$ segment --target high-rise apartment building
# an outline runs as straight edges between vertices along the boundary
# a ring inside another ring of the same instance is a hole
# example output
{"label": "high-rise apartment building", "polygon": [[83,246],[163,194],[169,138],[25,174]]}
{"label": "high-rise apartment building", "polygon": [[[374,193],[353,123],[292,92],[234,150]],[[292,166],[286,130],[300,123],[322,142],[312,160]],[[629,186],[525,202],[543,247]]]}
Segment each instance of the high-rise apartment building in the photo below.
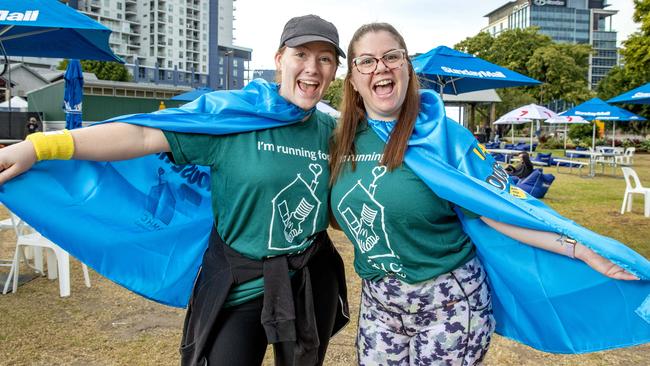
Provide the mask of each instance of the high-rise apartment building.
{"label": "high-rise apartment building", "polygon": [[590,44],[594,50],[590,57],[588,79],[590,87],[595,87],[618,61],[617,42],[617,32],[612,29],[612,17],[619,11],[606,9],[610,5],[604,0],[519,0],[511,1],[485,15],[489,20],[488,26],[483,29],[494,36],[507,29],[534,27],[539,27],[540,33],[548,35],[555,41],[560,42]]}
{"label": "high-rise apartment building", "polygon": [[133,74],[134,81],[197,86],[206,86],[216,89],[238,89],[244,86],[247,63],[251,58],[251,49],[233,46],[234,0],[67,0],[68,5],[89,16],[112,30],[109,42],[114,52],[123,59]]}

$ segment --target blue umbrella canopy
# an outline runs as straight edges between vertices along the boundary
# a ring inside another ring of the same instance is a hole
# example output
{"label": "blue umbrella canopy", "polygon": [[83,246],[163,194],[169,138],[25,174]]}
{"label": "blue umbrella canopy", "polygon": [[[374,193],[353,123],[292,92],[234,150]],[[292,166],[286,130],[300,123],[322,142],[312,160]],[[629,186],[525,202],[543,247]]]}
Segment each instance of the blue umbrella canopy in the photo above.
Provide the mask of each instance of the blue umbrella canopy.
{"label": "blue umbrella canopy", "polygon": [[[610,105],[598,98],[594,98],[559,114],[566,116],[579,116],[589,121],[599,120],[614,121],[612,133],[612,147],[615,143],[615,125],[616,121],[642,121],[646,120],[644,117],[640,116],[621,108]],[[595,148],[595,124],[593,125],[592,140],[592,149]]]}
{"label": "blue umbrella canopy", "polygon": [[200,87],[189,91],[175,96],[170,99],[171,100],[182,101],[192,101],[201,96],[204,94],[214,91],[213,89],[206,87]]}
{"label": "blue umbrella canopy", "polygon": [[640,104],[650,104],[650,83],[646,84],[634,89],[608,100],[607,103],[617,103]]}
{"label": "blue umbrella canopy", "polygon": [[449,94],[456,94],[479,90],[532,85],[540,84],[541,82],[469,54],[452,49],[445,46],[439,46],[424,54],[418,56],[413,59],[412,63],[416,73],[419,77],[423,88],[429,88]]}
{"label": "blue umbrella canopy", "polygon": [[73,129],[82,127],[82,110],[83,88],[84,81],[83,78],[82,68],[79,60],[74,59],[69,61],[68,65],[64,74],[64,96],[63,107],[66,118],[66,129]]}
{"label": "blue umbrella canopy", "polygon": [[87,59],[124,62],[111,51],[108,42],[110,29],[56,0],[0,0],[0,42],[8,56],[29,56],[38,57]]}
{"label": "blue umbrella canopy", "polygon": [[611,105],[598,98],[594,98],[559,114],[561,115],[572,116],[579,116],[589,121],[598,120],[630,121],[638,120],[642,121],[646,119],[624,109]]}

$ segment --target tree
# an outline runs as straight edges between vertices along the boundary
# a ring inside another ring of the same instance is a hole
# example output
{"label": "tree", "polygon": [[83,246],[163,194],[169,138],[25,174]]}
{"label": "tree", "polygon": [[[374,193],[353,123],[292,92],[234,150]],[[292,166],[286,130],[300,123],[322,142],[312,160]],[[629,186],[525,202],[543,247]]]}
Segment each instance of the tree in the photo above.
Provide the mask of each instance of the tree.
{"label": "tree", "polygon": [[343,88],[343,82],[344,80],[340,78],[336,78],[329,86],[325,93],[323,97],[324,100],[328,101],[330,105],[336,109],[339,109],[342,100]]}
{"label": "tree", "polygon": [[[94,73],[98,79],[104,80],[121,81],[130,81],[131,77],[126,67],[122,64],[116,62],[112,62],[89,60],[81,60],[82,71],[87,72]],[[60,70],[66,70],[69,61],[65,59],[59,63],[58,68]]]}
{"label": "tree", "polygon": [[489,53],[494,56],[487,60],[517,72],[527,75],[528,71],[526,64],[536,50],[542,47],[550,45],[553,43],[550,37],[539,33],[537,27],[522,29],[510,29],[501,33],[496,37]]}
{"label": "tree", "polygon": [[531,103],[546,104],[556,100],[563,100],[574,103],[581,102],[591,97],[586,78],[588,71],[589,54],[591,50],[590,46],[554,43],[549,36],[539,33],[539,29],[535,27],[523,29],[511,29],[501,32],[497,37],[493,37],[487,33],[480,33],[474,37],[470,37],[455,45],[456,49],[467,52],[504,67],[539,80],[543,82],[541,86],[500,89],[497,91],[503,102],[497,105],[497,114],[500,115],[522,105]]}
{"label": "tree", "polygon": [[486,32],[481,32],[473,37],[469,37],[455,45],[454,48],[460,51],[474,55],[478,57],[486,60],[490,60],[494,59],[492,52],[492,47],[494,43],[494,37],[490,34]]}
{"label": "tree", "polygon": [[588,84],[585,76],[588,72],[588,63],[591,46],[553,43],[536,49],[526,64],[526,68],[530,77],[534,78],[543,82],[538,88],[531,90],[536,92],[536,98],[541,105],[555,100],[563,99],[568,102],[576,104],[591,98],[593,95],[588,88]]}
{"label": "tree", "polygon": [[[634,0],[635,10],[633,16],[633,20],[641,24],[640,31],[632,34],[628,39],[623,42],[623,47],[620,51],[622,62],[622,66],[612,68],[605,78],[599,83],[597,89],[599,97],[605,100],[647,83],[650,82],[650,0]],[[642,105],[624,105],[623,107],[635,113],[650,117],[650,106]],[[628,124],[634,129],[638,129],[635,123]]]}

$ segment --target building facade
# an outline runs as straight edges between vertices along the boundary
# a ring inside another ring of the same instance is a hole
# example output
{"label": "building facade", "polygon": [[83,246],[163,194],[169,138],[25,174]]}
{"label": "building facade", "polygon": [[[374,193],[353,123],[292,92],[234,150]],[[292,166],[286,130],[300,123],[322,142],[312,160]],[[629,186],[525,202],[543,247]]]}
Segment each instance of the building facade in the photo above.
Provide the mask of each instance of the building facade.
{"label": "building facade", "polygon": [[539,27],[540,33],[550,36],[554,41],[559,42],[579,44],[590,44],[594,51],[590,56],[588,78],[590,87],[595,87],[618,62],[617,39],[617,32],[612,29],[612,17],[618,11],[606,9],[609,5],[606,0],[518,0],[511,1],[487,14],[490,23],[482,30],[496,36],[501,32],[510,29],[533,27]]}
{"label": "building facade", "polygon": [[[109,43],[113,51],[124,60],[135,82],[147,82],[160,84],[183,85],[194,87],[203,86],[215,89],[238,89],[244,86],[247,66],[251,58],[251,49],[233,46],[235,0],[68,0],[64,2],[112,30]],[[58,60],[23,58],[22,62],[52,66],[58,64]]]}

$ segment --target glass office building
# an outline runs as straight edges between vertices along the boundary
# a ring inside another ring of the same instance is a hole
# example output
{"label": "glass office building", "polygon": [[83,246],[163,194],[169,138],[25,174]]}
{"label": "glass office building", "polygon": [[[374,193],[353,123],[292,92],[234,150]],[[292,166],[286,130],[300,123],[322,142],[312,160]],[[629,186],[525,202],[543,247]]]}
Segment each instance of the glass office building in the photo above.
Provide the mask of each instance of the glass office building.
{"label": "glass office building", "polygon": [[595,87],[598,83],[618,61],[618,55],[616,43],[617,32],[612,29],[611,22],[612,17],[618,11],[606,9],[609,5],[603,0],[518,0],[509,2],[486,15],[489,20],[489,25],[483,29],[495,36],[506,29],[525,28],[533,26],[538,27],[541,33],[550,36],[554,41],[559,42],[582,44],[590,44],[593,49],[588,76],[588,80],[591,87]]}

